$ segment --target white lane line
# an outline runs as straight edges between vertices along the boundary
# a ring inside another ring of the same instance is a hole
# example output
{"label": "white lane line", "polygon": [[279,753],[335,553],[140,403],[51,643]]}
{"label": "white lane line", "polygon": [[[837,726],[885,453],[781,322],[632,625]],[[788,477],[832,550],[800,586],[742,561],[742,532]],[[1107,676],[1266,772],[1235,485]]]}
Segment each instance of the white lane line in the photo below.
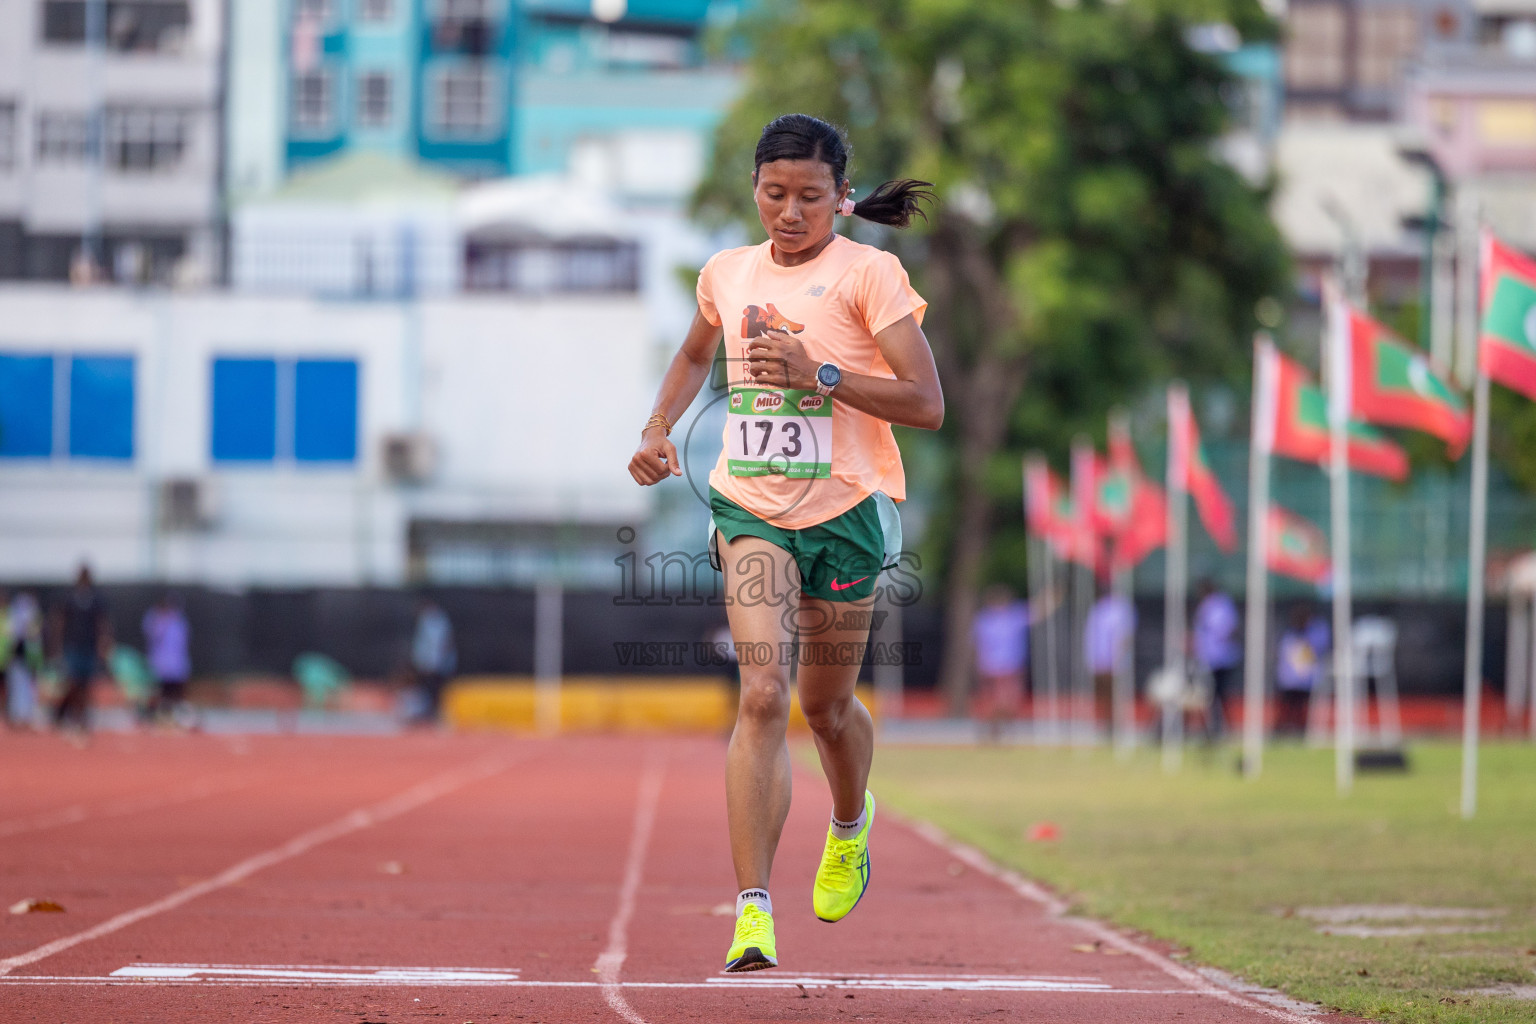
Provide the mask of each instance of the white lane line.
{"label": "white lane line", "polygon": [[191,981],[236,979],[279,979],[325,984],[422,984],[429,985],[475,983],[502,983],[518,980],[518,971],[504,969],[376,967],[355,968],[306,966],[275,967],[266,966],[172,964],[135,964],[112,971],[111,978]]}
{"label": "white lane line", "polygon": [[646,1024],[645,1020],[628,1004],[623,994],[620,978],[627,951],[627,930],[634,910],[651,833],[654,825],[664,774],[664,764],[659,754],[653,754],[648,760],[639,785],[634,823],[617,910],[610,924],[607,948],[598,956],[595,966],[606,1002],[622,1018],[630,1024]]}
{"label": "white lane line", "polygon": [[1100,942],[1134,956],[1186,986],[1189,992],[1213,998],[1291,1024],[1316,1024],[1311,1018],[1262,1002],[1251,988],[1241,993],[1222,985],[1095,920],[1067,915],[1068,905],[1042,887],[1013,871],[999,866],[977,849],[954,840],[936,826],[928,822],[905,820],[905,824],[915,833],[963,863],[1003,884],[1020,896],[1042,906],[1050,917],[1087,933]]}
{"label": "white lane line", "polygon": [[93,811],[84,805],[77,804],[31,817],[0,822],[0,838],[61,827],[94,818],[120,817],[192,801],[250,785],[252,780],[218,784],[204,783],[170,795],[121,799],[103,805]]}
{"label": "white lane line", "polygon": [[[380,980],[334,980],[257,976],[219,976],[195,978],[116,976],[22,976],[0,977],[0,988],[19,986],[126,987],[314,988],[333,987],[478,987],[568,989],[606,989],[602,981],[570,980],[447,980],[441,977]],[[1022,985],[1027,979],[999,979],[993,983],[958,979],[945,983],[934,981],[907,981],[893,977],[879,984],[851,985],[842,978],[813,978],[797,981],[760,974],[755,978],[710,978],[703,981],[683,982],[621,981],[620,989],[714,991],[742,988],[833,990],[856,988],[881,991],[1035,993],[1081,996],[1121,995],[1189,997],[1192,993],[1183,989],[1152,989],[1105,987],[1054,988]]]}
{"label": "white lane line", "polygon": [[161,899],[115,916],[89,929],[52,941],[27,952],[0,960],[0,975],[6,975],[17,968],[27,966],[75,946],[106,936],[138,922],[173,909],[202,896],[237,883],[257,872],[302,854],[319,845],[401,815],[473,782],[481,780],[504,770],[510,762],[496,758],[452,771],[418,784],[383,802],[353,811],[333,823],[306,832],[282,845],[237,863],[214,877],[181,889]]}

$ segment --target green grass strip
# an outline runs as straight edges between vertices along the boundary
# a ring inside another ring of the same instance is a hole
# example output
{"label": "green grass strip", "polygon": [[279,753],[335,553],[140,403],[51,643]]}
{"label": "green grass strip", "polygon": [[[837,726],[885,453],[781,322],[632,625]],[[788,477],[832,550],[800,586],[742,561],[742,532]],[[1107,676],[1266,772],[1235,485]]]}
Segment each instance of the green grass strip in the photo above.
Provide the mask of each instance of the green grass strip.
{"label": "green grass strip", "polygon": [[[1411,745],[1408,774],[1360,774],[1352,796],[1335,795],[1332,752],[1284,746],[1268,750],[1262,779],[1248,783],[1235,773],[1235,751],[1191,749],[1181,773],[1165,776],[1150,749],[1121,764],[1106,750],[1003,748],[964,749],[881,746],[871,786],[882,801],[939,827],[1066,895],[1076,909],[1187,947],[1190,957],[1291,995],[1372,1019],[1415,1024],[1499,1024],[1536,1021],[1536,1001],[1468,992],[1497,985],[1536,986],[1536,747],[1496,743],[1483,746],[1479,816],[1469,823],[1457,817],[1459,748],[1452,744]],[[1489,931],[1369,937],[1324,934],[1299,909],[1350,904],[1493,909],[1495,918],[1354,922],[1371,926],[1484,927]],[[1060,826],[1058,841],[1029,841],[1029,827],[1043,821]]]}

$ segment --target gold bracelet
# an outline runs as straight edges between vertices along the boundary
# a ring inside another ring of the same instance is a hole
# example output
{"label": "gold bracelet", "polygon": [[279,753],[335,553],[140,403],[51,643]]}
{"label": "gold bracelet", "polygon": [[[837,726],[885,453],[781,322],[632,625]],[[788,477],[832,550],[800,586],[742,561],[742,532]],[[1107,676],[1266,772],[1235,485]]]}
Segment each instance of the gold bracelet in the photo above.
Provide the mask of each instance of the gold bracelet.
{"label": "gold bracelet", "polygon": [[642,434],[646,431],[655,426],[662,427],[666,436],[670,436],[672,426],[663,413],[656,412],[651,414],[642,430]]}

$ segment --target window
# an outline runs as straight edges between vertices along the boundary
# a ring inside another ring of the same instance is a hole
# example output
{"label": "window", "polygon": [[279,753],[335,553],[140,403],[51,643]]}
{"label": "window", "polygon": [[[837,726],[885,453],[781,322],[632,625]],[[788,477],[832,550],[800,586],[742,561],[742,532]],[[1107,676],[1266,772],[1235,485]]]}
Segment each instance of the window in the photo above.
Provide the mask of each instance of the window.
{"label": "window", "polygon": [[222,357],[214,359],[212,370],[211,456],[216,463],[267,463],[290,459],[305,463],[355,463],[357,450],[358,368],[356,360]]}
{"label": "window", "polygon": [[37,155],[41,162],[82,162],[88,157],[90,136],[88,115],[81,113],[46,112],[39,115],[37,121]]}
{"label": "window", "polygon": [[293,123],[296,128],[309,133],[321,133],[330,130],[333,124],[332,105],[332,76],[330,71],[322,69],[296,75],[293,82]]}
{"label": "window", "polygon": [[496,73],[484,63],[472,62],[446,69],[439,74],[432,111],[435,124],[443,133],[455,135],[486,135],[496,127],[498,105],[496,101]]}
{"label": "window", "polygon": [[[134,358],[130,355],[101,354],[64,356],[48,354],[0,354],[0,458],[47,458],[64,451],[72,458],[130,460],[134,453]],[[63,417],[57,416],[56,399],[64,400]],[[67,375],[67,388],[61,388],[63,375]]]}
{"label": "window", "polygon": [[[186,37],[190,21],[190,4],[185,0],[105,0],[101,37],[108,48],[121,52],[144,52],[173,51],[179,49]],[[86,0],[44,0],[42,29],[44,41],[51,44],[80,45],[85,43],[88,30],[88,9]]]}
{"label": "window", "polygon": [[504,291],[523,294],[602,292],[634,292],[639,290],[639,255],[637,245],[627,242],[593,242],[552,246],[493,240],[471,240],[466,246],[465,284],[467,289],[478,291]]}
{"label": "window", "polygon": [[391,20],[394,15],[393,4],[392,0],[360,0],[359,14],[362,21],[378,22]]}
{"label": "window", "polygon": [[1285,48],[1285,78],[1289,88],[1302,90],[1319,89],[1326,90],[1343,88],[1345,84],[1345,15],[1341,6],[1329,3],[1293,4],[1288,15],[1290,32]]}
{"label": "window", "polygon": [[467,20],[490,19],[494,14],[492,0],[438,0],[438,16],[443,19],[458,20]]}
{"label": "window", "polygon": [[392,78],[390,74],[382,72],[369,72],[360,77],[358,89],[358,120],[360,124],[374,127],[388,125],[391,119],[392,91]]}
{"label": "window", "polygon": [[331,0],[295,0],[294,11],[296,18],[311,18],[322,23],[327,22],[334,16],[334,6]]}
{"label": "window", "polygon": [[277,365],[274,359],[216,358],[212,370],[212,412],[211,455],[215,462],[273,461],[277,448]]}
{"label": "window", "polygon": [[9,102],[0,102],[0,170],[7,170],[15,167],[17,144],[16,131],[17,127],[16,114],[16,104]]}
{"label": "window", "polygon": [[1418,43],[1418,14],[1414,8],[1398,7],[1362,7],[1359,12],[1358,59],[1357,77],[1360,84],[1369,87],[1391,87],[1399,81],[1402,63],[1416,51]]}
{"label": "window", "polygon": [[52,355],[20,354],[0,354],[0,458],[49,457],[52,453],[54,390],[54,363]]}
{"label": "window", "polygon": [[294,459],[303,462],[355,462],[357,441],[358,366],[354,360],[298,360],[294,368]]}
{"label": "window", "polygon": [[132,356],[74,356],[70,362],[68,450],[71,457],[131,460],[133,453],[134,385],[133,379],[134,363]]}
{"label": "window", "polygon": [[107,164],[116,170],[141,171],[173,167],[181,161],[185,150],[188,116],[187,112],[171,109],[131,108],[113,108],[107,110],[105,118],[105,139]]}

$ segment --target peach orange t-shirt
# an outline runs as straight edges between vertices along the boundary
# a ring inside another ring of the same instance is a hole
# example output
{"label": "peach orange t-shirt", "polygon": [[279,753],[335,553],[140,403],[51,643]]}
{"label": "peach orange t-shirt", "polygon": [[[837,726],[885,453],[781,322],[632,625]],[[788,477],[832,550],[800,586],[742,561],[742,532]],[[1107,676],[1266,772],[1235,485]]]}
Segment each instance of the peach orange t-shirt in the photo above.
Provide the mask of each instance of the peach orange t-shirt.
{"label": "peach orange t-shirt", "polygon": [[[927,303],[915,292],[901,263],[893,254],[837,235],[815,259],[791,268],[773,262],[771,242],[723,251],[712,257],[700,273],[697,288],[698,308],[711,323],[723,326],[729,387],[756,387],[746,373],[747,338],[759,335],[764,325],[788,331],[802,343],[813,362],[834,362],[843,372],[894,378],[874,336],[910,314],[920,323]],[[899,502],[905,498],[905,477],[890,423],[837,402],[834,390],[830,477],[792,478],[781,475],[731,476],[725,451],[710,474],[709,485],[743,508],[784,529],[802,529],[836,518],[878,490]]]}

